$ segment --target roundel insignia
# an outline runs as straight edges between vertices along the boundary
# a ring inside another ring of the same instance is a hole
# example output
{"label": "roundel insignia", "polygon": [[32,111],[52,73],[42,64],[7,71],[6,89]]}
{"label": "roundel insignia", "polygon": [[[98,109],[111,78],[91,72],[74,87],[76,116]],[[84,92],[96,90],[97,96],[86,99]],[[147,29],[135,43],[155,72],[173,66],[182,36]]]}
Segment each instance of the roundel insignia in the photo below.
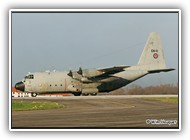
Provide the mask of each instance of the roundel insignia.
{"label": "roundel insignia", "polygon": [[158,58],[158,54],[156,53],[153,54],[154,59],[157,59]]}

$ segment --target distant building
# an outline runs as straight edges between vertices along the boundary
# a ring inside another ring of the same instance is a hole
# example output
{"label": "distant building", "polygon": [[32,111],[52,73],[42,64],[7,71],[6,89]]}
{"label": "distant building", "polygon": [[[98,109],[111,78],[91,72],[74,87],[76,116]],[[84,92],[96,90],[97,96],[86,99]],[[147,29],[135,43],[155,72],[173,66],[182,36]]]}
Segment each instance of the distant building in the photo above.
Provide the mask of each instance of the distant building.
{"label": "distant building", "polygon": [[[12,97],[31,97],[31,94],[30,93],[26,93],[16,89],[13,87],[12,88]],[[40,96],[72,96],[72,94],[64,93],[58,93],[54,94],[49,93],[45,94],[41,94]]]}
{"label": "distant building", "polygon": [[12,88],[12,97],[31,97],[31,94],[30,93],[26,93],[18,90],[13,87]]}

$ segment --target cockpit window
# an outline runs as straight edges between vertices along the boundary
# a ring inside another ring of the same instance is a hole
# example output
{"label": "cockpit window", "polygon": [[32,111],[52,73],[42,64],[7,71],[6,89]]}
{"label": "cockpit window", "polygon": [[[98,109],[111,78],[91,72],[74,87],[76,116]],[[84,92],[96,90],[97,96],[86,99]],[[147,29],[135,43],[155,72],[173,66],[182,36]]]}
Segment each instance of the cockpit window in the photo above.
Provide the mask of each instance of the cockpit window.
{"label": "cockpit window", "polygon": [[34,75],[32,74],[25,76],[25,79],[34,79]]}

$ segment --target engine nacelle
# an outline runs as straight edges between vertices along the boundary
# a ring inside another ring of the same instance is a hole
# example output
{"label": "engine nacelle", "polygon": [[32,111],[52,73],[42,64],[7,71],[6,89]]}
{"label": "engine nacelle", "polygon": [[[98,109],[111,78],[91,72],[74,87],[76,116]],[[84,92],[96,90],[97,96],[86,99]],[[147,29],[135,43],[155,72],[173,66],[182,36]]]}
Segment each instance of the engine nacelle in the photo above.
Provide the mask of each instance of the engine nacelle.
{"label": "engine nacelle", "polygon": [[81,82],[86,83],[92,83],[94,81],[87,79],[89,78],[83,77],[80,79]]}
{"label": "engine nacelle", "polygon": [[73,78],[74,79],[81,80],[82,76],[83,75],[78,74],[78,72],[72,72],[71,69],[67,75]]}
{"label": "engine nacelle", "polygon": [[78,72],[73,72],[72,78],[73,77],[75,79],[80,80],[82,77],[83,76],[77,73]]}
{"label": "engine nacelle", "polygon": [[76,71],[72,72],[71,69],[67,75],[73,78],[74,79],[76,79],[84,83],[92,83],[93,82],[90,78],[102,75],[103,73],[104,75],[104,72],[96,70],[97,69],[90,69],[82,70],[80,67],[78,71]]}
{"label": "engine nacelle", "polygon": [[99,76],[105,73],[100,71],[99,71],[95,69],[85,69],[87,70],[82,70],[82,76],[85,77],[89,78]]}

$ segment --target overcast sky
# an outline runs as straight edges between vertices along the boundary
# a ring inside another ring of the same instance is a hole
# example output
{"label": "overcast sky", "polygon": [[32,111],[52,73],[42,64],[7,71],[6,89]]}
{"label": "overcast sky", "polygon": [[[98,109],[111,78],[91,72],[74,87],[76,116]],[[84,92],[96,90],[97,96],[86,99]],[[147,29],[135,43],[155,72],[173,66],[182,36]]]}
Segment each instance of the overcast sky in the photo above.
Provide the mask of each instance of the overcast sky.
{"label": "overcast sky", "polygon": [[77,70],[80,66],[85,69],[90,68],[103,68],[121,65],[136,65],[141,54],[148,36],[150,32],[159,32],[161,36],[167,66],[170,68],[175,68],[176,70],[171,72],[148,75],[132,83],[135,84],[145,86],[170,83],[175,85],[178,81],[178,13],[12,13],[12,84],[21,81],[28,72],[34,72],[50,70],[64,71]]}

